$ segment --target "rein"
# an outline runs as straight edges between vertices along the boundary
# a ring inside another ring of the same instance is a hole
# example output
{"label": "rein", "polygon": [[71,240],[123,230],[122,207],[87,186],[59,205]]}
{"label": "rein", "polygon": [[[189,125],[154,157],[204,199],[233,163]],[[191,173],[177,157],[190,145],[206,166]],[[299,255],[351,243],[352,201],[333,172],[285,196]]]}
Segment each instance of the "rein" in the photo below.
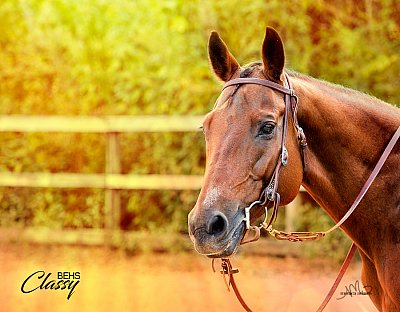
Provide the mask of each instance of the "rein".
{"label": "rein", "polygon": [[[239,78],[229,81],[223,86],[223,90],[231,86],[236,86],[230,95],[231,99],[240,86],[244,84],[255,84],[267,87],[285,94],[285,108],[280,156],[271,178],[268,184],[263,190],[259,198],[244,209],[244,216],[243,220],[246,225],[246,231],[241,243],[242,244],[253,242],[258,240],[260,236],[260,230],[264,229],[271,235],[279,240],[286,240],[292,242],[317,240],[325,236],[338,228],[347,220],[357,207],[380,171],[400,136],[400,125],[390,140],[379,160],[348,211],[336,225],[326,231],[316,232],[289,232],[273,229],[273,225],[277,217],[280,200],[280,194],[277,192],[280,172],[283,166],[286,166],[288,162],[288,152],[286,146],[286,142],[289,112],[289,108],[291,108],[294,127],[297,131],[297,135],[303,158],[303,166],[305,165],[304,158],[304,150],[307,145],[306,138],[302,128],[299,126],[297,117],[298,99],[293,89],[290,80],[285,72],[285,86],[266,80],[254,78]],[[238,289],[234,279],[233,274],[238,273],[239,269],[233,269],[229,259],[223,257],[221,264],[221,272],[228,290],[232,287],[236,296],[244,309],[249,312],[252,311],[245,302]],[[336,290],[356,250],[356,245],[353,242],[336,279],[329,292],[316,312],[322,312]],[[265,220],[258,226],[251,225],[250,220],[250,210],[257,205],[265,206]],[[268,220],[267,207],[271,202],[273,205],[273,212]],[[215,273],[214,264],[214,258],[211,265]],[[254,231],[254,235],[249,237],[250,231]],[[228,275],[229,279],[225,279]]]}

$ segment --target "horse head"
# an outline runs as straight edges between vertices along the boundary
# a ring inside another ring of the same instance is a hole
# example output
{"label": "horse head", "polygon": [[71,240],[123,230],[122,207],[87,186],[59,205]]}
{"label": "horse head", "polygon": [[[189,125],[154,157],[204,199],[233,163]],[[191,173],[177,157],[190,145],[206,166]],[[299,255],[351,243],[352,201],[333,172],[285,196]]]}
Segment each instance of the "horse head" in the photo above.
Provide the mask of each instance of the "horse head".
{"label": "horse head", "polygon": [[[244,208],[258,199],[273,175],[281,156],[285,114],[285,94],[275,89],[256,84],[226,85],[213,109],[204,119],[203,130],[206,142],[206,165],[204,183],[195,206],[190,213],[188,219],[189,233],[197,251],[210,257],[228,257],[237,251],[246,229]],[[216,32],[212,32],[209,39],[208,49],[211,66],[216,76],[225,83],[238,78],[257,78],[284,86],[284,68],[285,58],[282,40],[274,29],[267,27],[261,51],[262,61],[251,64],[242,68],[230,52],[225,44]],[[294,199],[302,182],[303,172],[302,160],[292,115],[288,114],[286,147],[290,158],[282,170],[277,191],[281,196],[280,204],[285,205]],[[262,216],[265,208],[258,206],[251,215],[251,222]]]}

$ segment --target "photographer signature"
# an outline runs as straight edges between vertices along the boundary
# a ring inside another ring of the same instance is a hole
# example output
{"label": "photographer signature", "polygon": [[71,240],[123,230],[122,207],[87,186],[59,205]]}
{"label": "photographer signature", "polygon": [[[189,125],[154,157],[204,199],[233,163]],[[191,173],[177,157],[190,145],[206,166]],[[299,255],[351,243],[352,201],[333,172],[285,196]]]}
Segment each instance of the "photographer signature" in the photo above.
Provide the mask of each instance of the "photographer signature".
{"label": "photographer signature", "polygon": [[372,286],[363,286],[361,290],[361,283],[357,280],[354,284],[350,284],[347,286],[345,286],[345,290],[344,292],[340,292],[341,297],[335,299],[339,300],[344,298],[347,296],[348,296],[352,297],[358,295],[368,295],[372,293]]}

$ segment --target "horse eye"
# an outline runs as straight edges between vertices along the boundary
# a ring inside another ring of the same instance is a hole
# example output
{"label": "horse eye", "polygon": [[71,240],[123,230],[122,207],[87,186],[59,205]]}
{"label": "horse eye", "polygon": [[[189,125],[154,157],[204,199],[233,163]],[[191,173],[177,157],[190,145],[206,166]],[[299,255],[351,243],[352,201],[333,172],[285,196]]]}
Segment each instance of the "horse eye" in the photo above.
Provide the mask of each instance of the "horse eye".
{"label": "horse eye", "polygon": [[275,128],[275,124],[271,123],[266,123],[262,125],[259,131],[258,136],[262,136],[269,137],[273,134]]}

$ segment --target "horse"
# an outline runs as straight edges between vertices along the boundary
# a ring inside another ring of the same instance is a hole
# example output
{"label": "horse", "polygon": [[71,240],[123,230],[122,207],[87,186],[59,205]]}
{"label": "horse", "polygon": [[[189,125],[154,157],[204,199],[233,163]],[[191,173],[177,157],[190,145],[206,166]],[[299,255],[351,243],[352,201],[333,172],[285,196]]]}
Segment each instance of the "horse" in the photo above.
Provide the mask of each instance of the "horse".
{"label": "horse", "polygon": [[[215,74],[225,85],[212,111],[207,114],[202,125],[206,143],[206,162],[203,185],[195,205],[188,215],[188,232],[197,252],[211,258],[228,258],[236,253],[246,232],[246,222],[253,222],[267,211],[258,200],[265,192],[266,186],[272,187],[280,197],[279,206],[287,205],[295,198],[301,185],[330,216],[336,223],[345,215],[389,142],[400,125],[400,110],[393,106],[372,96],[286,69],[284,46],[281,38],[274,28],[267,27],[261,50],[261,61],[241,67],[217,32],[211,32],[208,43],[209,61]],[[400,175],[400,144],[395,144],[392,151],[363,198],[352,214],[340,227],[352,239],[358,249],[362,262],[361,282],[370,287],[369,297],[379,311],[400,311]],[[250,218],[246,219],[245,208],[255,202]],[[234,83],[239,79],[258,80],[258,83]],[[279,185],[273,178],[278,168]],[[296,94],[286,94],[283,90],[292,89]],[[291,100],[288,110],[286,103],[287,95]],[[266,87],[268,83],[276,88]],[[276,166],[282,160],[282,166]]]}

